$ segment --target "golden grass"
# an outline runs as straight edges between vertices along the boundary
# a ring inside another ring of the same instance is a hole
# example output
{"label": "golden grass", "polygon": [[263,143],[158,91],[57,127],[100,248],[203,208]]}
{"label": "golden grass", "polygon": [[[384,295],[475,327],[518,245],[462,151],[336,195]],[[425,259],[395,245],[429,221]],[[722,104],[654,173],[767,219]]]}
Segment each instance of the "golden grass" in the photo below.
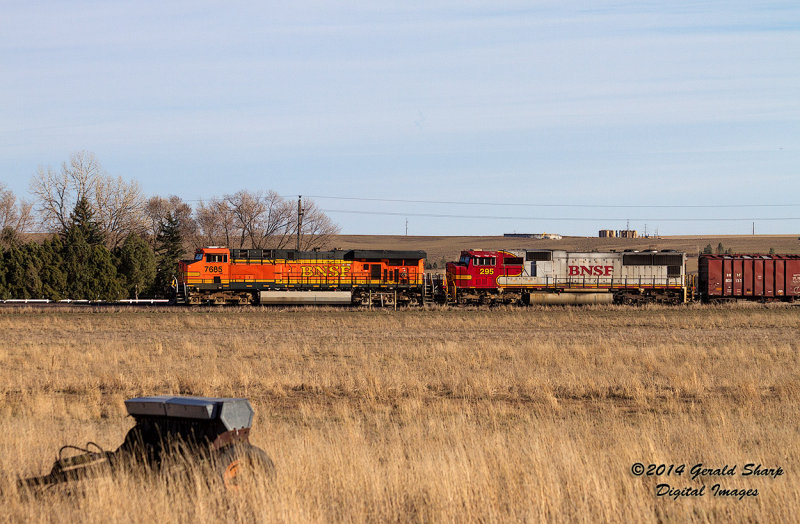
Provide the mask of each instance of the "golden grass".
{"label": "golden grass", "polygon": [[[151,521],[156,520],[373,521],[568,521],[751,520],[793,520],[800,509],[800,430],[795,420],[800,402],[800,309],[793,307],[688,307],[601,307],[401,311],[395,312],[322,309],[84,310],[0,310],[0,508],[0,516],[9,521]],[[120,444],[132,421],[125,417],[123,400],[136,395],[181,394],[249,397],[257,412],[252,441],[269,452],[278,468],[275,482],[260,482],[233,495],[206,487],[201,467],[187,483],[165,476],[143,481],[135,475],[84,483],[72,496],[54,494],[42,500],[23,499],[10,487],[15,476],[46,473],[60,445],[94,440],[110,450]],[[681,487],[700,484],[683,477],[635,477],[629,472],[633,462],[720,466],[753,462],[785,469],[782,477],[705,479],[705,484],[759,489],[759,496],[742,500],[714,497],[678,500],[654,496],[655,486],[662,481]]]}

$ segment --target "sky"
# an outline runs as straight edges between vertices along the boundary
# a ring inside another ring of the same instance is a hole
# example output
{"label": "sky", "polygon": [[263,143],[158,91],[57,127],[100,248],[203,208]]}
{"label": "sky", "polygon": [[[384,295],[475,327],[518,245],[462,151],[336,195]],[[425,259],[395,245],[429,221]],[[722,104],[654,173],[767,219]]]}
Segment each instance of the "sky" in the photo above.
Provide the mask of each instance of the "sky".
{"label": "sky", "polygon": [[755,233],[796,234],[800,223],[800,3],[761,1],[654,2],[558,1],[292,2],[0,1],[0,181],[28,200],[30,179],[39,167],[58,167],[76,151],[92,151],[109,174],[138,181],[146,195],[177,195],[191,203],[240,190],[274,190],[290,199],[312,197],[347,234],[405,234],[416,235],[485,235],[538,232],[596,236],[598,229],[635,229],[662,234],[738,234]]}

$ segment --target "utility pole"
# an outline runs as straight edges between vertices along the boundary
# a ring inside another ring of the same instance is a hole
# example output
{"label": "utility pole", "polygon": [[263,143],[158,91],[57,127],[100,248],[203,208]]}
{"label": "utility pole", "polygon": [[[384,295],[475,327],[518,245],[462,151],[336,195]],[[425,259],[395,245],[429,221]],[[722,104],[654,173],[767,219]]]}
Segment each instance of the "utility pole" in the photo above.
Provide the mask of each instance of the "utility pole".
{"label": "utility pole", "polygon": [[406,217],[405,224],[405,236],[408,236],[408,220]]}
{"label": "utility pole", "polygon": [[755,224],[753,221],[752,226],[752,234],[754,237],[755,233],[755,225],[753,224]]}
{"label": "utility pole", "polygon": [[302,196],[298,195],[297,220],[296,246],[296,250],[300,251],[300,242],[302,223],[302,219],[304,212],[302,205]]}

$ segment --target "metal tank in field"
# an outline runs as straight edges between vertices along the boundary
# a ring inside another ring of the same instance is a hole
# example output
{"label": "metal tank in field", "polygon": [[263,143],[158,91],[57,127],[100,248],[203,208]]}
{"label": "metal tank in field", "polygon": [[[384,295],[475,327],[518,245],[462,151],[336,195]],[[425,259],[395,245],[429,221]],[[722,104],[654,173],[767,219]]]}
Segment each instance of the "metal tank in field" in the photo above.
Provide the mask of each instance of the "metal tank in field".
{"label": "metal tank in field", "polygon": [[[124,402],[128,413],[136,422],[128,432],[122,444],[115,451],[106,451],[91,441],[84,448],[73,446],[62,446],[49,474],[23,479],[18,482],[18,488],[42,489],[58,484],[114,474],[124,470],[143,466],[150,470],[179,467],[182,459],[194,457],[212,462],[215,475],[209,482],[218,482],[227,489],[236,490],[243,476],[251,477],[258,474],[273,475],[274,465],[266,453],[248,441],[255,412],[246,398],[218,398],[183,396],[152,396],[129,399]],[[81,452],[74,455],[64,456],[69,450]]]}

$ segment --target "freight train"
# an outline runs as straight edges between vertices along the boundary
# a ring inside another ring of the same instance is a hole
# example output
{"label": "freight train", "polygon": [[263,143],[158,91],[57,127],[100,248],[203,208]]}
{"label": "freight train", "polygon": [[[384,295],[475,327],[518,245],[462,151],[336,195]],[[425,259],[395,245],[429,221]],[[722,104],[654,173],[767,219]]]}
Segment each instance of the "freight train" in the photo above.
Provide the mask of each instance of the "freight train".
{"label": "freight train", "polygon": [[285,249],[230,249],[212,246],[198,249],[193,260],[181,261],[175,284],[176,302],[182,304],[301,304],[401,306],[431,302],[451,304],[527,304],[684,303],[694,300],[710,301],[731,300],[790,301],[800,298],[800,255],[700,255],[697,279],[686,271],[687,254],[675,251],[575,252],[542,249],[510,250],[465,250],[457,261],[448,263],[444,275],[425,273],[425,251],[397,250],[360,250],[304,251]]}

